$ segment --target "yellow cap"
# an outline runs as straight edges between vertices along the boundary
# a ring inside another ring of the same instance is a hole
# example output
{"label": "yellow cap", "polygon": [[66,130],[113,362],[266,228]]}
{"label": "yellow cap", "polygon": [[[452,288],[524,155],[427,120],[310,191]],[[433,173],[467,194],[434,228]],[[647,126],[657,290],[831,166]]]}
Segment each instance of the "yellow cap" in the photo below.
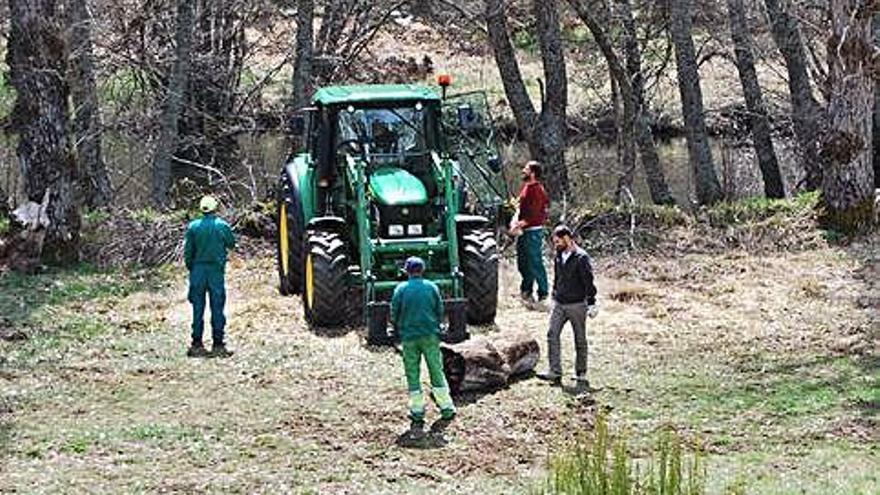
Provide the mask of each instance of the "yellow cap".
{"label": "yellow cap", "polygon": [[209,213],[213,212],[217,209],[218,205],[218,201],[211,195],[207,195],[202,198],[199,204],[200,210],[204,213]]}

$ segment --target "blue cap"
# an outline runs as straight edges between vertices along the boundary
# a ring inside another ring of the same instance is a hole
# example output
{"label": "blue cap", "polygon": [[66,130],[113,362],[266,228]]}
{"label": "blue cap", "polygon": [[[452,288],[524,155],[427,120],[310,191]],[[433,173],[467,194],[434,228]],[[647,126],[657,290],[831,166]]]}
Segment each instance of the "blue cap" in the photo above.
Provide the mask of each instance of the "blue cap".
{"label": "blue cap", "polygon": [[425,267],[425,263],[423,259],[416,256],[412,256],[407,259],[405,263],[405,268],[406,272],[411,274],[424,271]]}

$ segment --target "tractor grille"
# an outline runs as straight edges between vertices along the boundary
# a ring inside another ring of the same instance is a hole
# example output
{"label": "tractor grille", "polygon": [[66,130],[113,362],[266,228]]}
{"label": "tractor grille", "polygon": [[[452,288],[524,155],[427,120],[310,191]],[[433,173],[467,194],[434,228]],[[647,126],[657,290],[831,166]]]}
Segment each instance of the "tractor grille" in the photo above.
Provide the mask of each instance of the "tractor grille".
{"label": "tractor grille", "polygon": [[381,205],[377,206],[380,230],[380,237],[387,239],[418,237],[424,237],[436,232],[434,209],[433,205],[392,206]]}

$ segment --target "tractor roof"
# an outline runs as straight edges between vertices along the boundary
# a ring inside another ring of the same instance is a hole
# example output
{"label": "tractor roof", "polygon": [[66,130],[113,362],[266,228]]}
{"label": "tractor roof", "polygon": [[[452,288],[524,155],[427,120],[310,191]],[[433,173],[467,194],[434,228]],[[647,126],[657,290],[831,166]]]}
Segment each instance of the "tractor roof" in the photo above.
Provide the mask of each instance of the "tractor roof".
{"label": "tractor roof", "polygon": [[395,101],[428,100],[437,100],[441,98],[430,88],[425,86],[406,84],[377,84],[375,85],[363,85],[331,86],[320,89],[316,92],[313,99],[315,103],[325,105],[352,103],[365,103]]}

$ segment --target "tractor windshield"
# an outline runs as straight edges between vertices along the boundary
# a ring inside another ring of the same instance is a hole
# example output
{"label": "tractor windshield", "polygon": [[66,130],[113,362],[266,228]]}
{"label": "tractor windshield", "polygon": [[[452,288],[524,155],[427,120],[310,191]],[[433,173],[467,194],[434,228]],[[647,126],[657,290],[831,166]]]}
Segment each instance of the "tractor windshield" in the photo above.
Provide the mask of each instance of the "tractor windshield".
{"label": "tractor windshield", "polygon": [[421,104],[410,107],[391,108],[383,109],[376,108],[356,109],[350,108],[339,113],[338,120],[338,133],[337,142],[354,141],[369,144],[370,154],[375,157],[408,155],[424,153],[426,149],[424,138],[424,111]]}

